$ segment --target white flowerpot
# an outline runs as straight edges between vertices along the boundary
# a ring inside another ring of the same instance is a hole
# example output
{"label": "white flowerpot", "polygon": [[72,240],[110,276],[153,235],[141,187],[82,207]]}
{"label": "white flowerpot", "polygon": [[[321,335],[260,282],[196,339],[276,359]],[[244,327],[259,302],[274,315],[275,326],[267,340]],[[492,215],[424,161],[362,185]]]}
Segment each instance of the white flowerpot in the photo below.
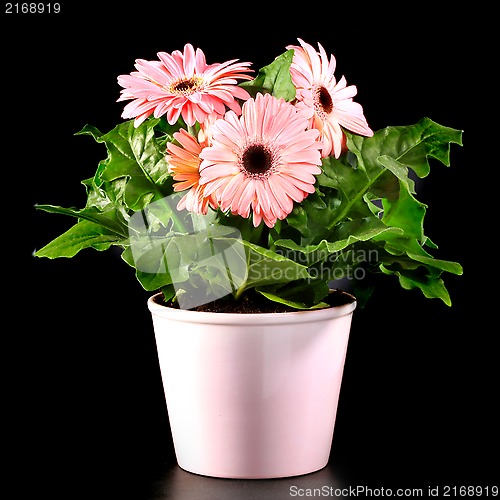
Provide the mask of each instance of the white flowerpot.
{"label": "white flowerpot", "polygon": [[230,478],[268,478],[300,475],[316,471],[326,466],[329,458],[352,315],[356,305],[355,298],[346,293],[347,303],[326,309],[283,313],[244,314],[200,312],[170,308],[161,304],[161,293],[147,300],[152,315],[160,367],[177,461],[181,469],[206,476]]}

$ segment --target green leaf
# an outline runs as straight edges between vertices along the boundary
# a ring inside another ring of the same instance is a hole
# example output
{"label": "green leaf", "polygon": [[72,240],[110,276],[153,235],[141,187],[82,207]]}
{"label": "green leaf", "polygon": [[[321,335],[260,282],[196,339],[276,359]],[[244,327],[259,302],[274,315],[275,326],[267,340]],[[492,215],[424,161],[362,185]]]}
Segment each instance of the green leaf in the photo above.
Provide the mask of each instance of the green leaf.
{"label": "green leaf", "polygon": [[[332,229],[337,223],[347,219],[368,217],[373,215],[373,211],[369,206],[365,196],[372,184],[385,172],[385,168],[380,168],[370,178],[365,169],[358,168],[348,162],[353,158],[346,154],[341,161],[332,157],[324,158],[322,162],[322,168],[323,172],[318,177],[318,185],[336,189],[337,195],[337,202],[334,213],[328,219],[324,221],[327,228]],[[328,193],[324,188],[324,192]],[[322,231],[324,234],[324,226]]]}
{"label": "green leaf", "polygon": [[381,270],[386,274],[395,274],[399,279],[399,283],[404,289],[411,290],[416,288],[420,289],[426,298],[440,298],[446,305],[451,306],[452,304],[449,293],[442,279],[432,275],[423,273],[416,270],[402,269],[390,269],[385,266],[381,266]]}
{"label": "green leaf", "polygon": [[310,310],[324,308],[330,306],[324,302],[318,302],[312,305],[309,305],[304,302],[300,301],[296,301],[287,299],[282,296],[278,295],[260,289],[256,289],[259,293],[268,299],[275,302],[280,303],[299,310]]}
{"label": "green leaf", "polygon": [[116,209],[112,208],[104,212],[102,212],[92,208],[88,209],[87,208],[83,209],[65,208],[58,206],[51,205],[37,204],[35,208],[51,213],[57,213],[74,217],[90,221],[101,226],[108,231],[124,238],[128,237],[127,227],[119,213],[116,212]]}
{"label": "green leaf", "polygon": [[167,303],[175,297],[175,288],[171,285],[167,285],[163,287],[161,287],[161,290],[163,294],[163,303]]}
{"label": "green leaf", "polygon": [[131,120],[118,125],[108,133],[103,134],[94,127],[86,125],[77,135],[87,134],[93,136],[96,141],[105,144],[108,151],[108,159],[100,163],[95,183],[99,185],[125,179],[125,183],[118,184],[123,203],[128,208],[136,211],[142,209],[150,202],[165,195],[159,187],[170,177],[165,155],[155,138],[155,126],[159,120],[147,120],[138,127],[134,127],[134,122]]}
{"label": "green leaf", "polygon": [[172,279],[170,275],[169,270],[164,253],[165,249],[161,242],[153,240],[148,242],[144,241],[142,253],[133,252],[132,245],[128,246],[122,253],[123,260],[136,270],[136,277],[145,290],[154,291],[172,284]]}
{"label": "green leaf", "polygon": [[242,240],[247,250],[247,262],[248,274],[244,284],[240,286],[239,293],[249,288],[256,287],[261,287],[269,284],[284,283],[308,277],[307,267],[266,248]]}
{"label": "green leaf", "polygon": [[275,241],[275,246],[287,257],[300,262],[309,265],[319,262],[329,260],[331,255],[338,253],[356,242],[369,240],[380,234],[388,231],[397,234],[403,234],[402,230],[396,227],[389,227],[376,217],[358,219],[338,224],[333,232],[331,241],[323,240],[319,243],[314,245],[300,245],[289,239],[283,239]]}
{"label": "green leaf", "polygon": [[435,158],[446,166],[450,165],[449,159],[450,143],[462,144],[462,131],[443,126],[427,118],[423,118],[414,125],[406,126],[393,126],[387,127],[377,132],[371,137],[364,137],[345,131],[348,143],[348,147],[357,157],[358,163],[366,172],[369,178],[373,179],[380,174],[380,157],[389,157],[410,168],[420,177],[425,177],[430,172],[429,157]]}
{"label": "green leaf", "polygon": [[297,309],[312,309],[325,307],[329,305],[322,301],[329,294],[329,287],[327,281],[320,279],[312,279],[308,278],[295,281],[271,285],[255,289],[260,293],[272,301],[282,303]]}
{"label": "green leaf", "polygon": [[333,243],[329,243],[329,249],[336,252],[345,248],[352,244],[360,241],[362,242],[370,240],[383,233],[402,234],[403,232],[400,228],[385,224],[384,221],[373,216],[365,218],[357,219],[344,222],[337,225],[333,233]]}
{"label": "green leaf", "polygon": [[335,218],[326,224],[329,229],[342,220],[369,215],[373,210],[369,205],[374,197],[389,200],[398,199],[398,182],[407,187],[407,191],[412,193],[414,189],[413,181],[409,178],[407,172],[409,167],[422,177],[429,173],[428,157],[433,157],[448,166],[450,143],[454,142],[461,145],[461,131],[444,127],[425,117],[413,126],[387,127],[377,132],[371,137],[364,137],[345,131],[348,146],[350,153],[337,160],[331,157],[323,160],[323,172],[318,178],[318,185],[337,189],[341,201]]}
{"label": "green leaf", "polygon": [[415,269],[423,265],[425,267],[439,273],[443,271],[459,275],[463,274],[463,267],[458,263],[434,258],[427,252],[416,239],[401,237],[390,234],[380,234],[373,240],[384,240],[385,244],[384,249],[388,254],[383,256],[380,260],[385,265],[396,263],[400,266],[406,269]]}
{"label": "green leaf", "polygon": [[270,93],[277,98],[282,98],[288,101],[294,100],[296,94],[295,87],[292,82],[290,71],[290,66],[292,62],[294,50],[290,49],[276,58],[272,63],[260,69],[255,79],[241,83],[240,86],[249,92],[252,97],[255,97],[257,93]]}
{"label": "green leaf", "polygon": [[46,257],[52,259],[62,257],[72,257],[77,254],[80,250],[87,248],[93,248],[97,250],[105,250],[114,244],[119,244],[123,241],[123,237],[115,233],[108,230],[101,225],[87,220],[81,220],[67,231],[53,240],[42,248],[33,254],[38,257]]}
{"label": "green leaf", "polygon": [[[430,168],[427,158],[432,157],[438,160],[445,166],[450,166],[450,146],[452,142],[462,146],[462,131],[440,125],[428,118],[424,118],[413,127],[408,127],[400,131],[399,143],[404,142],[412,143],[414,147],[406,148],[403,146],[395,147],[397,153],[401,153],[398,157],[400,162],[409,166],[422,178],[428,175]],[[396,157],[395,153],[391,154]]]}
{"label": "green leaf", "polygon": [[[313,193],[303,200],[300,204],[295,206],[293,210],[286,218],[286,223],[291,227],[297,230],[301,234],[300,245],[318,244],[324,237],[328,238],[329,229],[333,228],[342,201],[334,190],[330,190],[326,194],[318,192]],[[366,209],[364,215],[371,213]]]}
{"label": "green leaf", "polygon": [[409,193],[415,193],[414,181],[409,177],[408,168],[403,164],[387,155],[378,157],[378,161],[398,179],[404,184],[405,184]]}
{"label": "green leaf", "polygon": [[423,227],[426,210],[426,205],[420,202],[410,193],[408,184],[401,181],[400,186],[399,197],[393,200],[385,199],[382,200],[383,212],[382,222],[388,226],[399,228],[405,237],[415,238],[420,241],[424,240],[424,231]]}

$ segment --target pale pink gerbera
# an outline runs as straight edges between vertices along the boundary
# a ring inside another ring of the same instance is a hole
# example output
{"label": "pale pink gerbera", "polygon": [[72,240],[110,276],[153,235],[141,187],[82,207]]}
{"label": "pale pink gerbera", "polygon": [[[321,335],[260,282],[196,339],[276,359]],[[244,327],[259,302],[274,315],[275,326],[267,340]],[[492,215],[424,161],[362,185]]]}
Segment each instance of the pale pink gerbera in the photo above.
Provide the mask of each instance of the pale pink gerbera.
{"label": "pale pink gerbera", "polygon": [[286,49],[294,49],[293,61],[290,70],[293,84],[296,88],[297,107],[304,116],[310,118],[310,126],[316,128],[320,131],[324,145],[321,153],[323,158],[332,154],[337,158],[341,155],[344,140],[342,127],[355,133],[365,136],[373,136],[373,131],[369,128],[360,104],[353,102],[352,98],[358,93],[355,85],[347,86],[344,76],[337,82],[334,75],[336,60],[332,54],[329,60],[323,47],[319,44],[319,52],[299,38],[300,46],[289,45]]}
{"label": "pale pink gerbera", "polygon": [[319,134],[315,129],[307,129],[308,121],[300,115],[292,104],[268,94],[257,94],[256,98],[247,100],[243,105],[240,118],[232,111],[227,112],[224,118],[216,121],[212,128],[212,144],[201,151],[200,184],[205,187],[205,195],[215,193],[221,209],[248,218],[253,210],[253,224],[257,227],[263,219],[267,227],[273,227],[278,219],[284,219],[292,210],[295,202],[300,202],[310,193],[315,191],[315,175],[321,172],[320,142],[316,140]]}
{"label": "pale pink gerbera", "polygon": [[248,99],[249,95],[245,90],[237,86],[237,79],[249,80],[253,78],[244,72],[249,72],[248,66],[252,63],[233,60],[220,64],[207,65],[203,51],[199,49],[194,50],[192,44],[186,44],[183,53],[177,50],[169,54],[165,52],[158,52],[159,61],[148,61],[137,58],[135,66],[137,70],[129,75],[118,76],[118,84],[124,88],[118,101],[133,100],[124,107],[122,118],[134,118],[136,127],[152,114],[157,118],[166,114],[167,121],[173,125],[181,115],[187,125],[192,126],[197,120],[200,124],[211,115],[222,116],[228,108],[240,113],[240,106],[234,98]]}
{"label": "pale pink gerbera", "polygon": [[209,205],[216,209],[216,201],[214,196],[206,196],[204,192],[206,187],[199,184],[200,175],[199,172],[199,166],[201,162],[199,155],[202,150],[207,144],[207,142],[199,143],[197,139],[181,128],[179,131],[173,134],[174,138],[180,145],[171,142],[167,143],[167,147],[169,154],[165,155],[169,165],[169,171],[176,182],[173,186],[174,191],[178,192],[180,191],[189,190],[178,203],[177,208],[179,210],[185,209],[198,214],[207,214]]}

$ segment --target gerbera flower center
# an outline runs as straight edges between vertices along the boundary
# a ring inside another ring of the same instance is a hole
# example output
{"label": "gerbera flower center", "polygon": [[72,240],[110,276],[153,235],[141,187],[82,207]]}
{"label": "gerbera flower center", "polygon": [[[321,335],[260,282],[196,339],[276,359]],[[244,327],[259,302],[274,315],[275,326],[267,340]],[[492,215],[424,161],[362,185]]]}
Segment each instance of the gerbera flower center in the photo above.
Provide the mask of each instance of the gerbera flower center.
{"label": "gerbera flower center", "polygon": [[333,101],[330,94],[326,88],[322,86],[318,86],[316,89],[314,103],[316,110],[321,112],[327,114],[331,113],[333,109]]}
{"label": "gerbera flower center", "polygon": [[175,94],[182,95],[189,95],[200,89],[203,83],[203,79],[197,76],[194,76],[190,78],[182,78],[177,80],[170,85],[170,92]]}
{"label": "gerbera flower center", "polygon": [[273,155],[271,150],[263,144],[253,144],[246,147],[240,158],[240,165],[243,171],[248,175],[254,177],[266,177],[273,171]]}

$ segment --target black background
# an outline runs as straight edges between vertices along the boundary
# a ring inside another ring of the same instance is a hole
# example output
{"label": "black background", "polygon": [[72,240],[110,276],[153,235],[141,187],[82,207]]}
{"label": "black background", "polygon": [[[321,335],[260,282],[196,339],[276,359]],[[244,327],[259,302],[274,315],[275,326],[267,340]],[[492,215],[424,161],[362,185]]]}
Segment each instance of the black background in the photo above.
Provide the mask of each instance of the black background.
{"label": "black background", "polygon": [[473,188],[471,172],[478,149],[472,145],[472,62],[464,54],[471,49],[471,15],[424,9],[340,7],[334,3],[293,6],[254,4],[221,7],[145,1],[130,4],[61,2],[61,14],[2,14],[2,127],[4,219],[3,238],[3,291],[11,297],[3,313],[13,319],[4,331],[5,413],[12,425],[5,429],[14,446],[8,460],[21,477],[15,487],[22,498],[44,493],[72,499],[87,491],[90,498],[289,498],[288,483],[277,481],[226,481],[201,478],[176,469],[146,293],[117,252],[84,251],[73,259],[36,259],[31,254],[74,223],[66,217],[35,211],[34,203],[83,207],[86,193],[80,181],[93,175],[106,150],[90,138],[74,136],[87,122],[106,132],[122,120],[116,76],[132,72],[135,58],[155,59],[158,51],[171,52],[189,42],[203,50],[209,63],[237,59],[253,62],[254,70],[268,63],[299,37],[315,46],[319,42],[338,59],[336,75],[359,87],[357,98],[372,129],[414,123],[424,116],[464,132],[464,147],[451,146],[451,168],[431,161],[431,175],[418,184],[418,198],[428,205],[425,233],[440,246],[436,256],[462,263],[464,276],[444,275],[454,306],[400,288],[396,280],[388,279],[364,309],[358,309],[354,316],[328,473],[305,478],[311,488],[328,484],[396,488],[498,484],[498,364],[493,342],[497,326],[488,322],[486,276],[495,276],[494,252],[481,242],[481,218],[474,215],[482,195]]}

